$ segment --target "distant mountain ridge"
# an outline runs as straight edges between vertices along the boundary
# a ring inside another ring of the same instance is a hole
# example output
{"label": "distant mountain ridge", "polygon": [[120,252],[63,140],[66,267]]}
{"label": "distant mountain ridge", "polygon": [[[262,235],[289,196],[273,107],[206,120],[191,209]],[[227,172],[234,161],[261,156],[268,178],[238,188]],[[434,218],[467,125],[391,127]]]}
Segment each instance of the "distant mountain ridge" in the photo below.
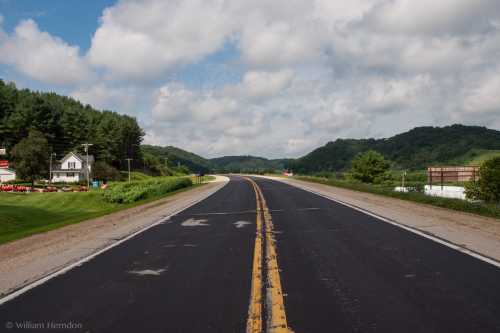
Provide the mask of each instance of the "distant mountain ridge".
{"label": "distant mountain ridge", "polygon": [[142,145],[149,151],[169,159],[171,163],[181,163],[195,172],[241,172],[245,173],[258,172],[273,172],[289,169],[297,173],[311,173],[325,171],[342,171],[348,169],[353,158],[359,153],[372,149],[378,151],[393,163],[395,168],[414,169],[422,169],[432,164],[466,164],[473,160],[480,160],[482,154],[488,155],[500,150],[500,131],[477,126],[453,125],[442,127],[417,127],[409,131],[388,138],[376,139],[338,139],[314,150],[308,154],[298,159],[269,159],[253,156],[226,156],[208,159],[175,147],[161,147]]}
{"label": "distant mountain ridge", "polygon": [[210,159],[214,169],[220,172],[272,172],[284,169],[289,160],[285,159],[268,159],[260,157],[251,156],[247,155],[248,156],[227,156],[216,158]]}
{"label": "distant mountain ridge", "polygon": [[323,171],[338,171],[345,170],[350,167],[350,161],[359,153],[372,149],[380,153],[393,162],[396,168],[413,169],[422,169],[432,164],[462,164],[467,162],[465,156],[474,157],[475,152],[500,149],[500,131],[477,126],[452,125],[443,127],[418,127],[408,131],[389,138],[377,139],[338,139],[323,146],[302,157],[291,162],[287,166],[300,173],[309,173]]}
{"label": "distant mountain ridge", "polygon": [[155,155],[161,159],[166,159],[169,165],[173,166],[177,166],[179,164],[188,167],[192,172],[203,173],[207,173],[211,171],[213,167],[210,161],[200,156],[182,149],[172,146],[161,147],[161,146],[146,145],[142,145],[141,150],[149,153]]}

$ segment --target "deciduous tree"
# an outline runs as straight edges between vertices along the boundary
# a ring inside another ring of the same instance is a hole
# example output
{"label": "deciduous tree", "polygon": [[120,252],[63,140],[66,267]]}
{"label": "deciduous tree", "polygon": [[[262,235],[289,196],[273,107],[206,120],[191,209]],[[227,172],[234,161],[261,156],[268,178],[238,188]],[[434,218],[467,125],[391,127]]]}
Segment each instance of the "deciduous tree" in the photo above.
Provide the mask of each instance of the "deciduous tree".
{"label": "deciduous tree", "polygon": [[44,135],[40,132],[35,130],[31,130],[27,138],[23,139],[14,147],[13,152],[14,161],[17,175],[19,178],[31,181],[32,185],[34,185],[35,180],[39,179],[46,175],[48,171],[49,157],[49,149],[48,142]]}
{"label": "deciduous tree", "polygon": [[472,182],[467,184],[466,189],[466,197],[473,199],[482,200],[488,202],[492,202],[500,204],[500,157],[495,157],[484,161],[479,170],[479,180],[475,183]]}
{"label": "deciduous tree", "polygon": [[385,160],[383,156],[379,153],[372,150],[370,150],[363,153],[358,154],[353,160],[351,165],[350,176],[354,179],[362,182],[369,183],[379,183],[388,177],[387,171],[389,171],[390,165],[389,161]]}

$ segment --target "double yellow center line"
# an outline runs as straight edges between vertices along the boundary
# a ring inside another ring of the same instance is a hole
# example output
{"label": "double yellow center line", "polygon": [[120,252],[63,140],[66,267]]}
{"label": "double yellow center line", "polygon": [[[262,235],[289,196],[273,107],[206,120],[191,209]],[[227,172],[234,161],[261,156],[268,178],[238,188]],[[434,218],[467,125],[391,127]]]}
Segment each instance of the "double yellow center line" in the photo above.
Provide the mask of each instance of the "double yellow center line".
{"label": "double yellow center line", "polygon": [[[263,320],[264,314],[266,317],[266,323],[265,332],[270,333],[290,333],[292,332],[287,323],[283,295],[279,273],[275,240],[273,236],[273,227],[272,218],[261,190],[257,184],[251,178],[244,178],[251,183],[255,192],[257,205],[256,235],[253,262],[252,275],[251,294],[247,324],[247,333],[261,333],[264,331]],[[266,275],[266,282],[264,287],[264,275]],[[265,252],[265,264],[263,258]],[[263,295],[265,292],[265,300]]]}

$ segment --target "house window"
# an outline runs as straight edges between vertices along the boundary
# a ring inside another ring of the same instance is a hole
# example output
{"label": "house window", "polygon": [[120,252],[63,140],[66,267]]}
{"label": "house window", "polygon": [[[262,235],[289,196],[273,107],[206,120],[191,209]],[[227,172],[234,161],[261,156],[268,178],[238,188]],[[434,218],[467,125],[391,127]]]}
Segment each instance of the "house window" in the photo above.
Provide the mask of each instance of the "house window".
{"label": "house window", "polygon": [[76,162],[68,162],[68,169],[75,169],[76,167]]}
{"label": "house window", "polygon": [[67,177],[73,177],[76,175],[73,173],[67,173]]}

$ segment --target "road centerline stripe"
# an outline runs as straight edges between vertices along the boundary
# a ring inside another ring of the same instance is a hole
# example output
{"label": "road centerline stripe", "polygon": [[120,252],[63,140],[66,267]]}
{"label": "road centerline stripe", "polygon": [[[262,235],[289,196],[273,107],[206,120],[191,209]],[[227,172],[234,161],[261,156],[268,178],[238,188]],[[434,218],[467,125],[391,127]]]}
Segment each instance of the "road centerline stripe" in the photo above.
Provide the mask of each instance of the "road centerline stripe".
{"label": "road centerline stripe", "polygon": [[[253,316],[255,316],[254,307],[257,308],[254,304],[257,301],[254,286],[260,284],[262,290],[263,269],[262,264],[262,256],[263,242],[265,250],[266,286],[266,307],[267,313],[266,332],[271,333],[289,333],[293,331],[288,327],[278,264],[276,246],[276,242],[274,238],[273,225],[271,215],[261,190],[254,180],[249,178],[245,178],[251,183],[256,194],[257,206],[257,231],[254,256],[254,262],[252,278],[252,293],[249,312],[249,318],[247,324],[247,332],[262,332],[262,323],[261,330],[253,330],[257,325]],[[262,295],[258,295],[260,298],[260,305],[258,308],[260,313],[260,323],[262,322],[262,314],[263,302]],[[254,284],[254,279],[260,276],[261,281]],[[260,265],[260,274],[255,273],[255,269],[259,269]]]}
{"label": "road centerline stripe", "polygon": [[263,241],[262,232],[263,232],[262,223],[261,212],[259,208],[260,204],[260,199],[255,189],[255,185],[252,183],[255,192],[257,205],[256,226],[256,235],[253,260],[250,303],[249,307],[246,333],[262,333],[262,309],[263,305],[262,292],[263,287],[262,280],[262,263],[263,259],[262,254],[263,247],[262,245]]}

